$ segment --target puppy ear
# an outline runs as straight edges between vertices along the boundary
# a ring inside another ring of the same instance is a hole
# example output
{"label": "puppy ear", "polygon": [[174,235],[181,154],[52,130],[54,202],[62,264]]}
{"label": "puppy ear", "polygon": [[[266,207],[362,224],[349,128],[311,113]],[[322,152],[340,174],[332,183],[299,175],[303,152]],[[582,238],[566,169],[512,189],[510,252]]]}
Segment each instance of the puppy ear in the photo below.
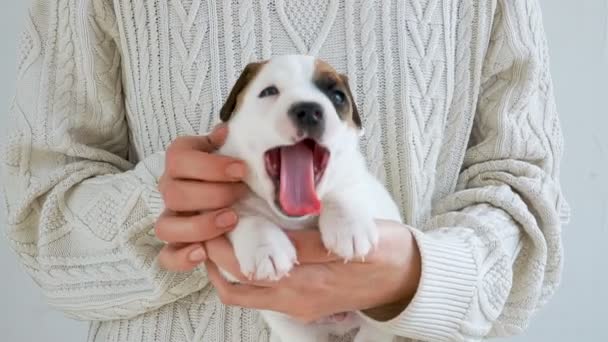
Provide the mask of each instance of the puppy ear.
{"label": "puppy ear", "polygon": [[232,88],[226,101],[220,111],[220,118],[224,123],[230,119],[238,104],[239,96],[241,93],[254,78],[261,68],[266,62],[252,62],[247,65],[237,80]]}
{"label": "puppy ear", "polygon": [[340,77],[345,86],[346,91],[351,105],[352,119],[353,122],[357,128],[362,129],[362,123],[360,115],[353,95],[350,87],[349,80],[347,76],[343,74],[339,74]]}

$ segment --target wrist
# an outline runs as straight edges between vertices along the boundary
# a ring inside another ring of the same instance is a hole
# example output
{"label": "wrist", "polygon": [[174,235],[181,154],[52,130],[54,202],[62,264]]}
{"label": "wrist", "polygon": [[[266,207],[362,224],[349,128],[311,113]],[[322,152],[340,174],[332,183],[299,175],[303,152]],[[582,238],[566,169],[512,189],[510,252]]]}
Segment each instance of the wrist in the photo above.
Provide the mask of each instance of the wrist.
{"label": "wrist", "polygon": [[408,304],[415,295],[417,291],[420,282],[422,265],[421,262],[421,255],[418,244],[408,228],[406,228],[411,241],[408,250],[410,251],[408,261],[408,271],[404,273],[406,276],[403,282],[403,295],[400,301],[407,301]]}
{"label": "wrist", "polygon": [[387,321],[397,316],[404,311],[416,294],[420,280],[421,274],[421,256],[419,248],[413,235],[407,227],[402,226],[403,235],[398,244],[391,254],[395,255],[395,260],[399,260],[395,265],[396,280],[393,287],[389,291],[390,294],[385,302],[375,307],[362,311],[367,315],[372,318],[379,321]]}

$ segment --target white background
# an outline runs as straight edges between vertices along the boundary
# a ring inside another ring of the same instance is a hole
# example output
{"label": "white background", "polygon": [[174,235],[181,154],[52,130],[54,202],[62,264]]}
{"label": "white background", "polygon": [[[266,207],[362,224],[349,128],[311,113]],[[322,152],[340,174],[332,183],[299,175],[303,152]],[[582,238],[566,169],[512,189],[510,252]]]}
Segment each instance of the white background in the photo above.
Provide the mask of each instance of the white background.
{"label": "white background", "polygon": [[[601,342],[608,340],[608,0],[549,1],[543,3],[545,25],[549,41],[552,60],[552,70],[558,104],[561,115],[566,144],[562,175],[563,188],[573,211],[572,223],[564,229],[565,267],[562,286],[552,301],[542,310],[524,335],[507,341],[530,342]],[[86,341],[86,324],[65,319],[61,314],[49,309],[32,280],[21,270],[3,238],[0,242],[0,268],[2,272],[0,285],[0,340],[10,342],[48,341],[53,342]],[[0,76],[0,126],[4,128],[15,77],[16,44],[28,1],[9,0],[0,5]]]}

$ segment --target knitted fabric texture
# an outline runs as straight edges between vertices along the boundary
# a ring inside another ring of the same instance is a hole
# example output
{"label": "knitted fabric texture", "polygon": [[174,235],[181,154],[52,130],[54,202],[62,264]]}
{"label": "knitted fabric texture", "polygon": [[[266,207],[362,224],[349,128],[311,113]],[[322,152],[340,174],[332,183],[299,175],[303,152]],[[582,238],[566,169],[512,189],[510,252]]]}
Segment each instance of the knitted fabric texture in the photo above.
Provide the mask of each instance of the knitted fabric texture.
{"label": "knitted fabric texture", "polygon": [[[527,327],[533,313],[551,297],[560,280],[562,261],[561,227],[568,214],[559,186],[559,166],[563,142],[553,97],[546,43],[537,0],[303,0],[257,0],[253,1],[159,0],[34,0],[21,38],[16,95],[11,110],[8,142],[1,157],[9,242],[25,268],[42,289],[50,304],[73,318],[92,321],[88,341],[268,341],[268,329],[255,311],[221,305],[202,268],[178,274],[161,270],[155,258],[163,244],[154,236],[153,224],[164,207],[156,185],[164,166],[164,150],[178,136],[206,133],[215,123],[224,98],[246,63],[274,55],[299,53],[318,55],[349,76],[367,133],[360,143],[372,171],[386,184],[414,233],[422,254],[422,276],[417,294],[406,310],[391,321],[371,323],[408,340],[465,341],[519,333]],[[352,333],[332,340],[351,341]]]}

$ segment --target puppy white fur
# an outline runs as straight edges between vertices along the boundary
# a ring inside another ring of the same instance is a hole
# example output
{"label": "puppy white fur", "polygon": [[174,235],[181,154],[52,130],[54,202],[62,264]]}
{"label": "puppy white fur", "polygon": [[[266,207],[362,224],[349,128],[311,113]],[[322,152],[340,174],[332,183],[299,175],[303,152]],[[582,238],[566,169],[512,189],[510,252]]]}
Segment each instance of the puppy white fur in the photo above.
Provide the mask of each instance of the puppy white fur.
{"label": "puppy white fur", "polygon": [[[337,73],[325,63],[309,56],[290,55],[276,57],[268,61],[250,64],[240,77],[222,111],[222,119],[229,124],[229,137],[217,153],[243,159],[250,169],[246,182],[253,192],[234,208],[239,212],[240,220],[237,226],[229,235],[243,274],[256,279],[277,280],[286,275],[297,262],[295,248],[282,229],[312,229],[319,227],[326,249],[346,260],[365,257],[377,244],[379,236],[374,219],[401,221],[398,209],[386,190],[369,172],[358,146],[361,125],[346,77]],[[269,173],[264,155],[271,149],[295,144],[310,136],[288,114],[295,103],[317,103],[322,110],[323,128],[315,131],[314,140],[329,151],[329,160],[321,179],[316,184],[316,192],[322,204],[320,215],[314,214],[299,217],[287,216],[277,203],[277,183]],[[261,312],[271,328],[273,341],[292,342],[326,341],[330,333],[342,333],[361,325],[356,341],[389,342],[394,338],[372,328],[356,315],[342,323],[325,325],[313,324],[304,325],[284,315],[272,312]],[[341,106],[335,104],[342,99],[332,89],[336,90],[347,98]],[[265,95],[261,96],[268,87],[275,87]],[[225,276],[235,282],[235,278],[225,272]]]}

